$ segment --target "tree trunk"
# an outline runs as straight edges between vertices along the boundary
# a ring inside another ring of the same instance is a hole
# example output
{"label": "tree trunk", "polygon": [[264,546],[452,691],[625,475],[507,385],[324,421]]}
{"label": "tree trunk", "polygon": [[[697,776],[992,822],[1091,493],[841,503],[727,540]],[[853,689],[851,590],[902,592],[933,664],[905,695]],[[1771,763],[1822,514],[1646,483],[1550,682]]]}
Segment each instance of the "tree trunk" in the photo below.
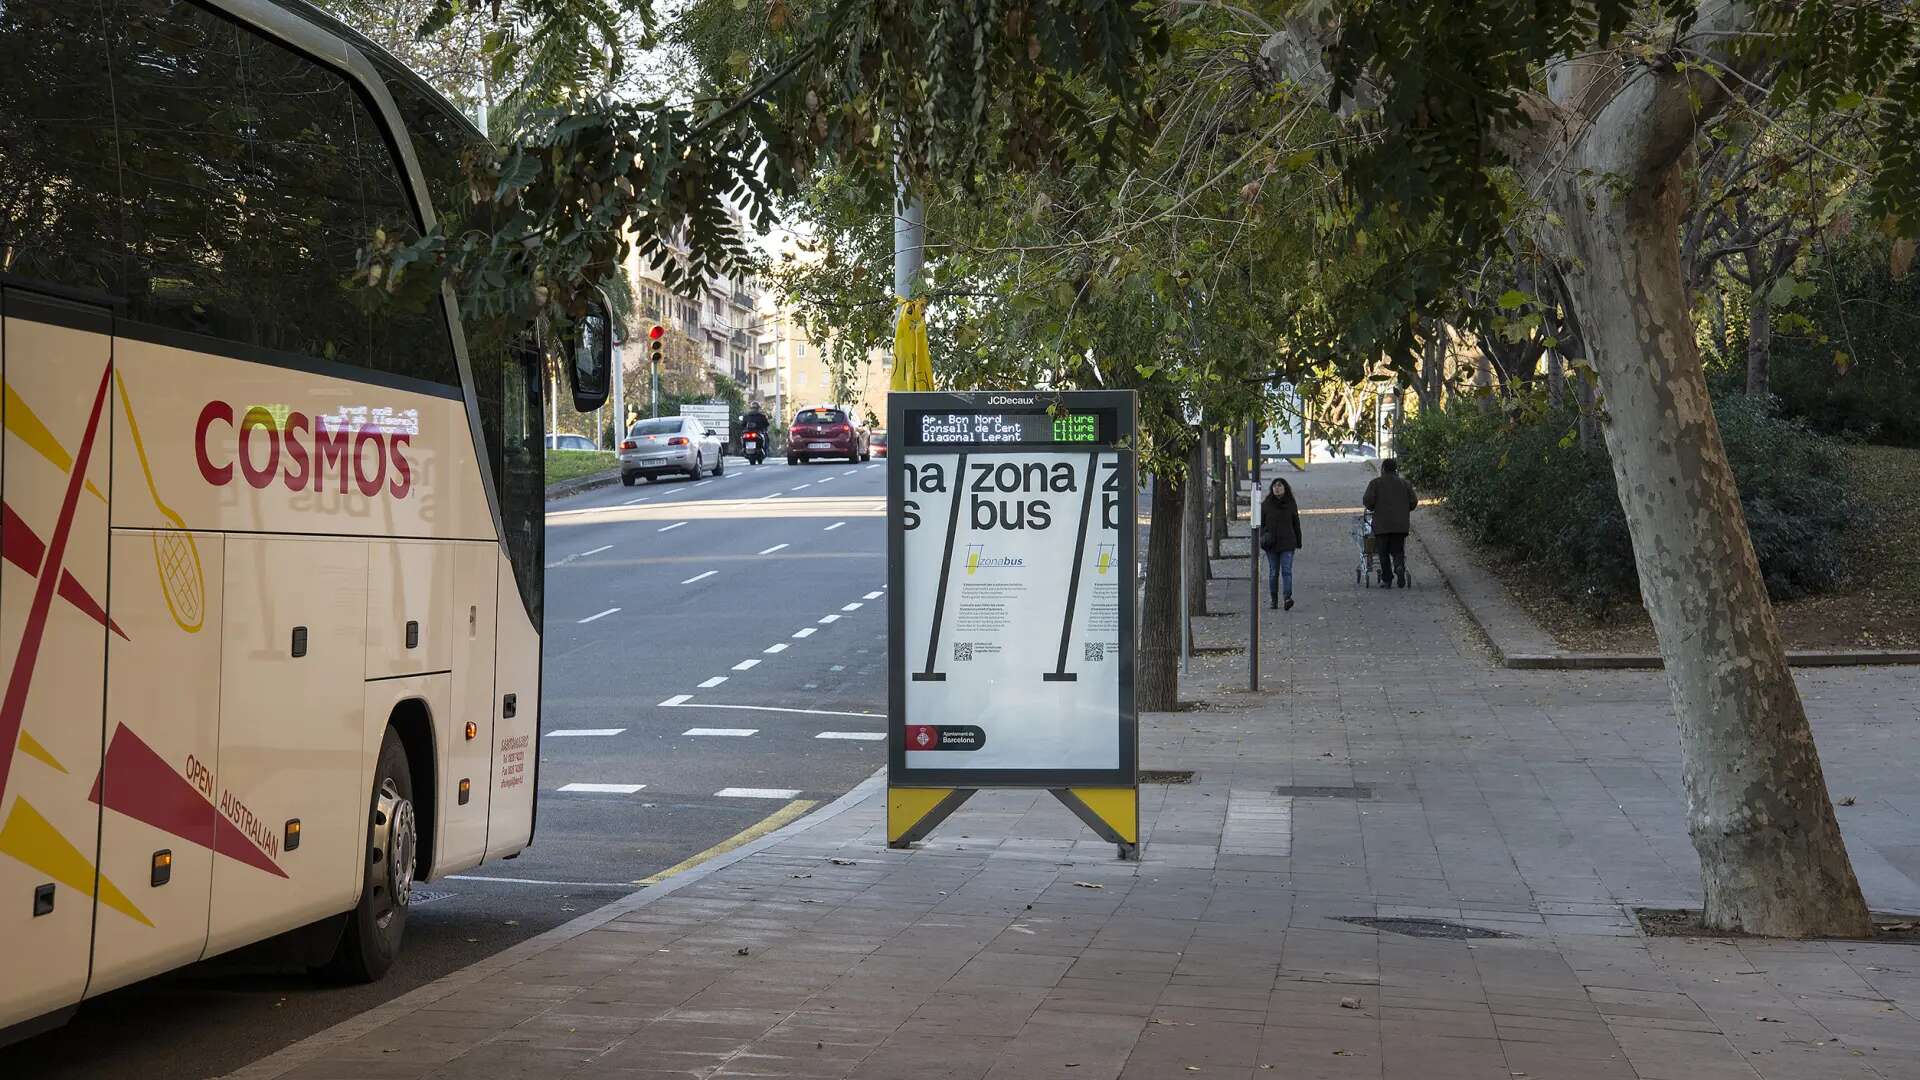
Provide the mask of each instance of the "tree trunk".
{"label": "tree trunk", "polygon": [[1658,637],[1678,723],[1691,838],[1701,861],[1707,926],[1787,937],[1864,935],[1870,928],[1867,910],[1846,853],[1805,711],[1791,674],[1713,413],[1687,306],[1677,240],[1687,202],[1679,152],[1623,182],[1586,183],[1581,174],[1619,175],[1622,162],[1659,160],[1641,123],[1645,110],[1595,125],[1584,137],[1586,161],[1569,162],[1554,185],[1552,201],[1566,224],[1581,324],[1605,399],[1604,430],[1633,543],[1641,591]]}
{"label": "tree trunk", "polygon": [[1184,516],[1184,487],[1176,477],[1156,476],[1153,482],[1147,556],[1147,574],[1139,638],[1138,663],[1135,688],[1137,708],[1142,711],[1170,711],[1178,706],[1179,637],[1179,567],[1181,527]]}
{"label": "tree trunk", "polygon": [[1228,512],[1233,521],[1240,520],[1239,494],[1244,488],[1247,482],[1245,451],[1242,445],[1244,438],[1242,434],[1236,434],[1229,440],[1223,440],[1223,446],[1228,462],[1227,474],[1231,479],[1228,503]]}
{"label": "tree trunk", "polygon": [[1546,354],[1546,378],[1549,402],[1557,406],[1568,400],[1567,386],[1564,360],[1557,350],[1548,350]]}
{"label": "tree trunk", "polygon": [[1207,614],[1206,583],[1210,576],[1210,562],[1205,544],[1206,512],[1206,464],[1203,440],[1196,439],[1188,451],[1188,472],[1184,495],[1186,514],[1182,531],[1189,538],[1185,548],[1188,582],[1188,615],[1202,616]]}
{"label": "tree trunk", "polygon": [[1767,293],[1772,283],[1756,279],[1749,306],[1746,381],[1746,394],[1763,397],[1770,392],[1771,315]]}
{"label": "tree trunk", "polygon": [[1227,467],[1227,455],[1225,435],[1217,432],[1209,437],[1209,449],[1213,459],[1215,481],[1212,486],[1210,544],[1212,558],[1222,558],[1222,540],[1226,536],[1229,511],[1230,485],[1228,481],[1232,471]]}

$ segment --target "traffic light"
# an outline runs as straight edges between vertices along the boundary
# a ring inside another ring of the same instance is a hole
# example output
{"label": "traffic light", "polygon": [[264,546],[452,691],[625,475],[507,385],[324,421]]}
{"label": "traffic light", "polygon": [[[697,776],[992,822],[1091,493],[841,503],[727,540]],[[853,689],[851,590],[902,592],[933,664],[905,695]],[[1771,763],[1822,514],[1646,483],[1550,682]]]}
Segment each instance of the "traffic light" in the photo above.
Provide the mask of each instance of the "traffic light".
{"label": "traffic light", "polygon": [[650,365],[657,369],[663,361],[664,337],[665,329],[663,325],[656,323],[651,326],[648,332],[648,353]]}

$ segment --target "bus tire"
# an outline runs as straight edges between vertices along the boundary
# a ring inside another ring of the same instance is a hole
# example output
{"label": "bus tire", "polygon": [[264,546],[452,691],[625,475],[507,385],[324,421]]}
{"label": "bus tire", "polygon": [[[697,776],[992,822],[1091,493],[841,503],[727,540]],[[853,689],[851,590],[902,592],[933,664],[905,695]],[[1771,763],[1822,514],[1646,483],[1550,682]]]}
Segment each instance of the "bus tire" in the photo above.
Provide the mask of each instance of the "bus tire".
{"label": "bus tire", "polygon": [[370,796],[366,849],[366,869],[359,902],[348,914],[346,929],[333,956],[319,969],[322,977],[342,983],[374,982],[386,974],[398,956],[406,924],[418,850],[417,821],[413,807],[411,775],[407,754],[396,729],[388,726],[382,742]]}

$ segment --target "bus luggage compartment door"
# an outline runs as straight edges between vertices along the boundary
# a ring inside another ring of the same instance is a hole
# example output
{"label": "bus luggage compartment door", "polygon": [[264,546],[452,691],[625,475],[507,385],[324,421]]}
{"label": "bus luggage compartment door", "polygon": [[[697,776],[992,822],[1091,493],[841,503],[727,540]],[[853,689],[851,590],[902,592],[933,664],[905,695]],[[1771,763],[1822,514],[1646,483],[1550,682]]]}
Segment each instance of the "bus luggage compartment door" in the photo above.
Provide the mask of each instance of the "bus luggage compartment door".
{"label": "bus luggage compartment door", "polygon": [[[364,779],[372,770],[364,744],[364,663],[369,559],[366,541],[233,534],[226,537],[221,714],[219,738],[220,812],[246,842],[214,864],[208,956],[350,909],[357,899],[364,866],[370,797]],[[287,844],[289,822],[301,821],[297,849]]]}

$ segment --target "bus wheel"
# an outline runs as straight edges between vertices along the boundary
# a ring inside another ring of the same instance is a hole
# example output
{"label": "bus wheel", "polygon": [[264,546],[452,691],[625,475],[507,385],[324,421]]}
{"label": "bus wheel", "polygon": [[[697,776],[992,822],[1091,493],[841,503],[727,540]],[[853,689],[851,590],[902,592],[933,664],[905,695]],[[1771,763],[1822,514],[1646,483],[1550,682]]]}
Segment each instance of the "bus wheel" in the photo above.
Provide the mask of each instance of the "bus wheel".
{"label": "bus wheel", "polygon": [[417,823],[412,801],[411,777],[407,755],[396,731],[389,726],[383,739],[371,795],[365,873],[359,904],[349,913],[347,928],[334,955],[321,970],[324,976],[342,982],[363,983],[380,979],[396,960],[404,933],[417,854]]}

